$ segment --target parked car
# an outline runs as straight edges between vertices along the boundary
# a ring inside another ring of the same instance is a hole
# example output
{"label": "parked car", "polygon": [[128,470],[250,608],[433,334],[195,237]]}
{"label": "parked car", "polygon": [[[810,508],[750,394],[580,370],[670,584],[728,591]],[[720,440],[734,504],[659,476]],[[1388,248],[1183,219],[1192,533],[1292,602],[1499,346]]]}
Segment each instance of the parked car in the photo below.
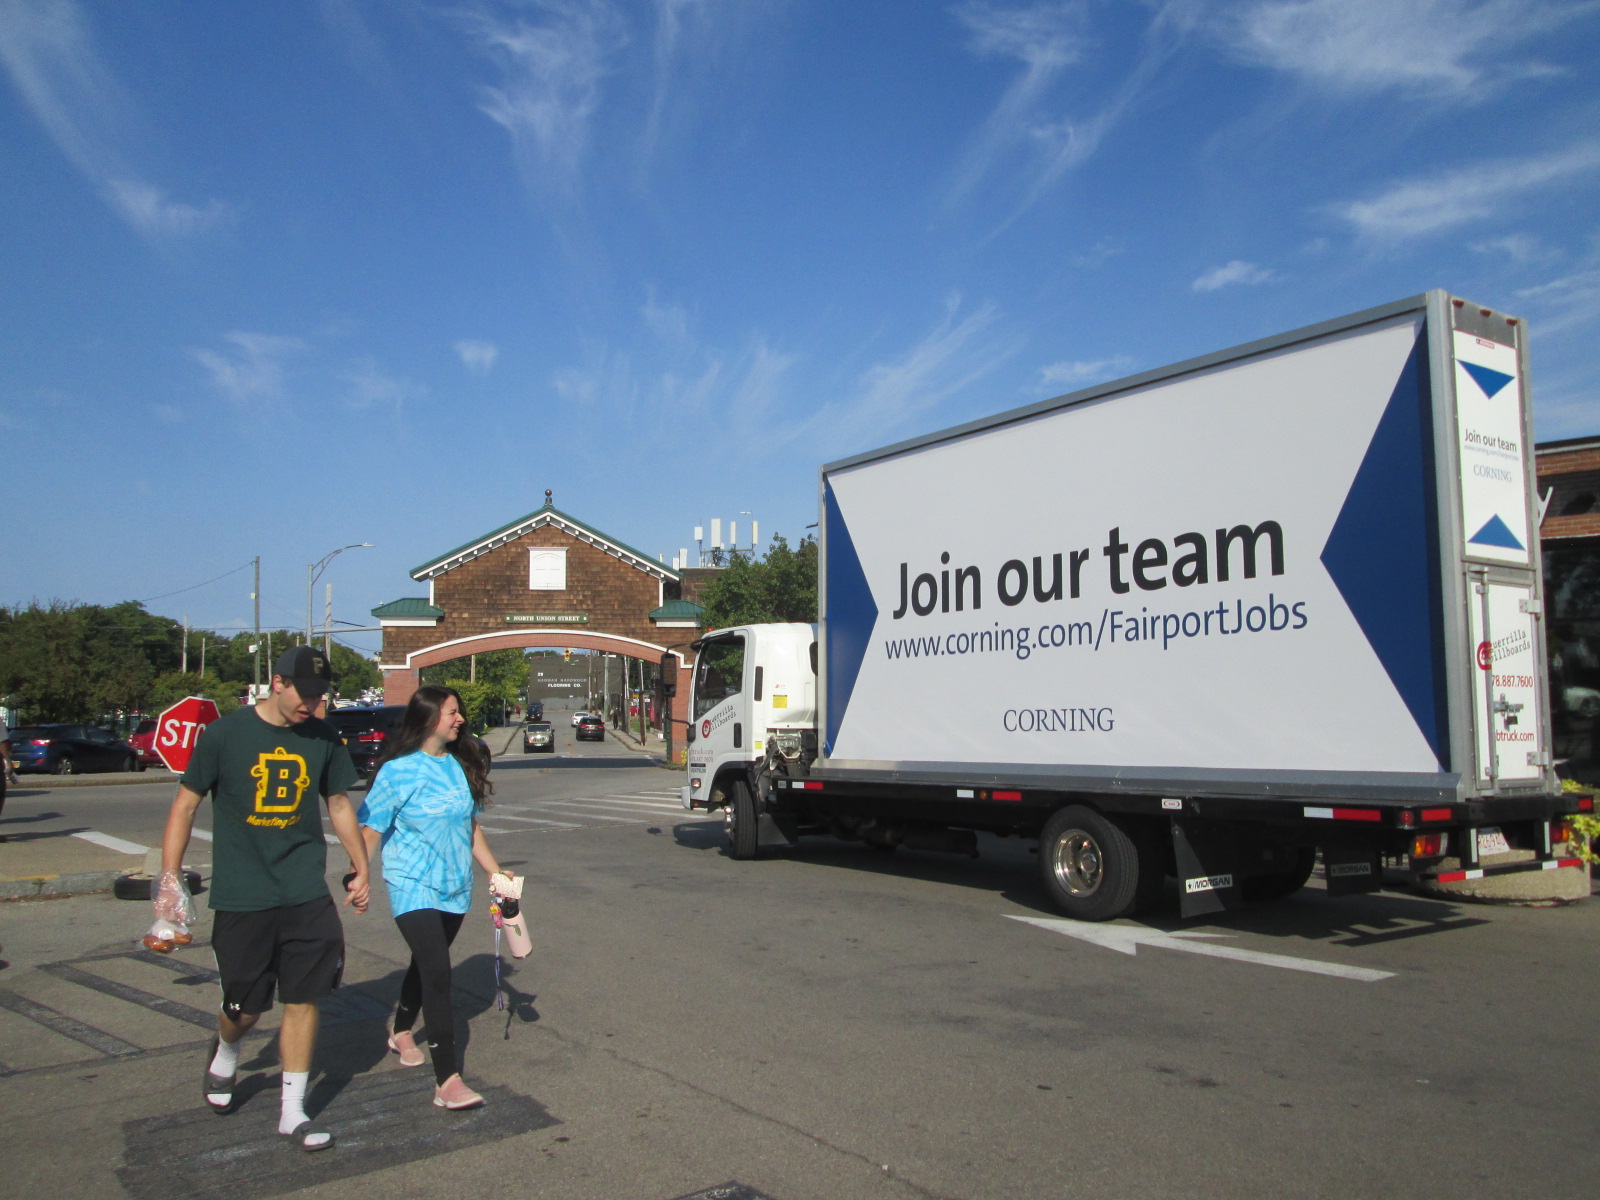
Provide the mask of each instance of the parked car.
{"label": "parked car", "polygon": [[605,736],[605,727],[602,718],[596,715],[589,715],[585,714],[578,723],[575,736],[577,740],[586,740],[603,741]]}
{"label": "parked car", "polygon": [[389,742],[398,733],[406,708],[400,705],[345,708],[331,711],[326,718],[339,734],[349,750],[355,766],[363,778],[369,778],[376,772],[378,761],[388,748]]}
{"label": "parked car", "polygon": [[528,723],[524,730],[523,745],[523,753],[538,752],[555,752],[553,727],[546,722]]}
{"label": "parked car", "polygon": [[134,730],[127,740],[139,755],[140,768],[165,765],[154,749],[155,734],[157,722],[156,718],[146,718],[139,721]]}
{"label": "parked car", "polygon": [[105,730],[83,724],[51,724],[21,727],[11,730],[12,756],[17,771],[68,775],[87,772],[136,771],[144,769],[140,754],[132,745]]}

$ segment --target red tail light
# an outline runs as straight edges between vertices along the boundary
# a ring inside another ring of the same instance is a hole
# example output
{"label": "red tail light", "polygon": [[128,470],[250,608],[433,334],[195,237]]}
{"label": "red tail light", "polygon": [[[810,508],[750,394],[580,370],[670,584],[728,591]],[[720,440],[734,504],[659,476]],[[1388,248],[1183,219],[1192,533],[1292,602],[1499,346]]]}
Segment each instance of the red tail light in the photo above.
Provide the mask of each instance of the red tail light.
{"label": "red tail light", "polygon": [[1445,840],[1445,835],[1441,833],[1418,834],[1413,840],[1412,849],[1412,857],[1419,858],[1430,858],[1442,856],[1444,852]]}
{"label": "red tail light", "polygon": [[356,740],[365,743],[380,743],[385,741],[387,736],[386,731],[380,730],[373,730],[358,735]]}

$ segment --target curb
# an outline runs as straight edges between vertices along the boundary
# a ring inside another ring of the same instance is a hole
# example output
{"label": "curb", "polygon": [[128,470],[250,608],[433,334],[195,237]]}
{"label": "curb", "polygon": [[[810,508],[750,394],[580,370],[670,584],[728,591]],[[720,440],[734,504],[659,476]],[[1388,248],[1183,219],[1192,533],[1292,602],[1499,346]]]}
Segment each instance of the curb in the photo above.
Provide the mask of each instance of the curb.
{"label": "curb", "polygon": [[175,786],[182,775],[155,768],[142,772],[130,773],[118,772],[96,773],[66,776],[30,773],[21,775],[17,783],[10,785],[12,796],[30,789],[52,790],[77,787],[126,785],[168,782]]}
{"label": "curb", "polygon": [[59,875],[46,875],[0,880],[0,901],[55,898],[110,891],[122,871],[111,870]]}

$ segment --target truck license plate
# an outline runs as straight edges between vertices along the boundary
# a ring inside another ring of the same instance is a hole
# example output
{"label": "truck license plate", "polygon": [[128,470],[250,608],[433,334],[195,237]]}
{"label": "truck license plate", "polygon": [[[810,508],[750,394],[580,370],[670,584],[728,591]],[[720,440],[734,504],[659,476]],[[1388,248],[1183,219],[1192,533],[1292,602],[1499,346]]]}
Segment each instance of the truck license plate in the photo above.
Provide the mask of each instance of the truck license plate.
{"label": "truck license plate", "polygon": [[1478,830],[1478,852],[1480,856],[1510,852],[1511,848],[1501,830],[1496,827],[1485,827]]}

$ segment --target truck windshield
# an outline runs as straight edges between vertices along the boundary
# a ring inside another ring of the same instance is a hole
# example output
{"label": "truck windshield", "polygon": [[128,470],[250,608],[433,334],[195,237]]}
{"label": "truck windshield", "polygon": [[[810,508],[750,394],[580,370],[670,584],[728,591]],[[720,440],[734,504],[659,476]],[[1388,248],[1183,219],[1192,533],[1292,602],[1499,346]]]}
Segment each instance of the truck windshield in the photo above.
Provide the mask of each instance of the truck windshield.
{"label": "truck windshield", "polygon": [[743,636],[729,636],[704,643],[698,655],[695,671],[694,716],[698,718],[730,696],[738,694],[741,688],[745,649]]}

